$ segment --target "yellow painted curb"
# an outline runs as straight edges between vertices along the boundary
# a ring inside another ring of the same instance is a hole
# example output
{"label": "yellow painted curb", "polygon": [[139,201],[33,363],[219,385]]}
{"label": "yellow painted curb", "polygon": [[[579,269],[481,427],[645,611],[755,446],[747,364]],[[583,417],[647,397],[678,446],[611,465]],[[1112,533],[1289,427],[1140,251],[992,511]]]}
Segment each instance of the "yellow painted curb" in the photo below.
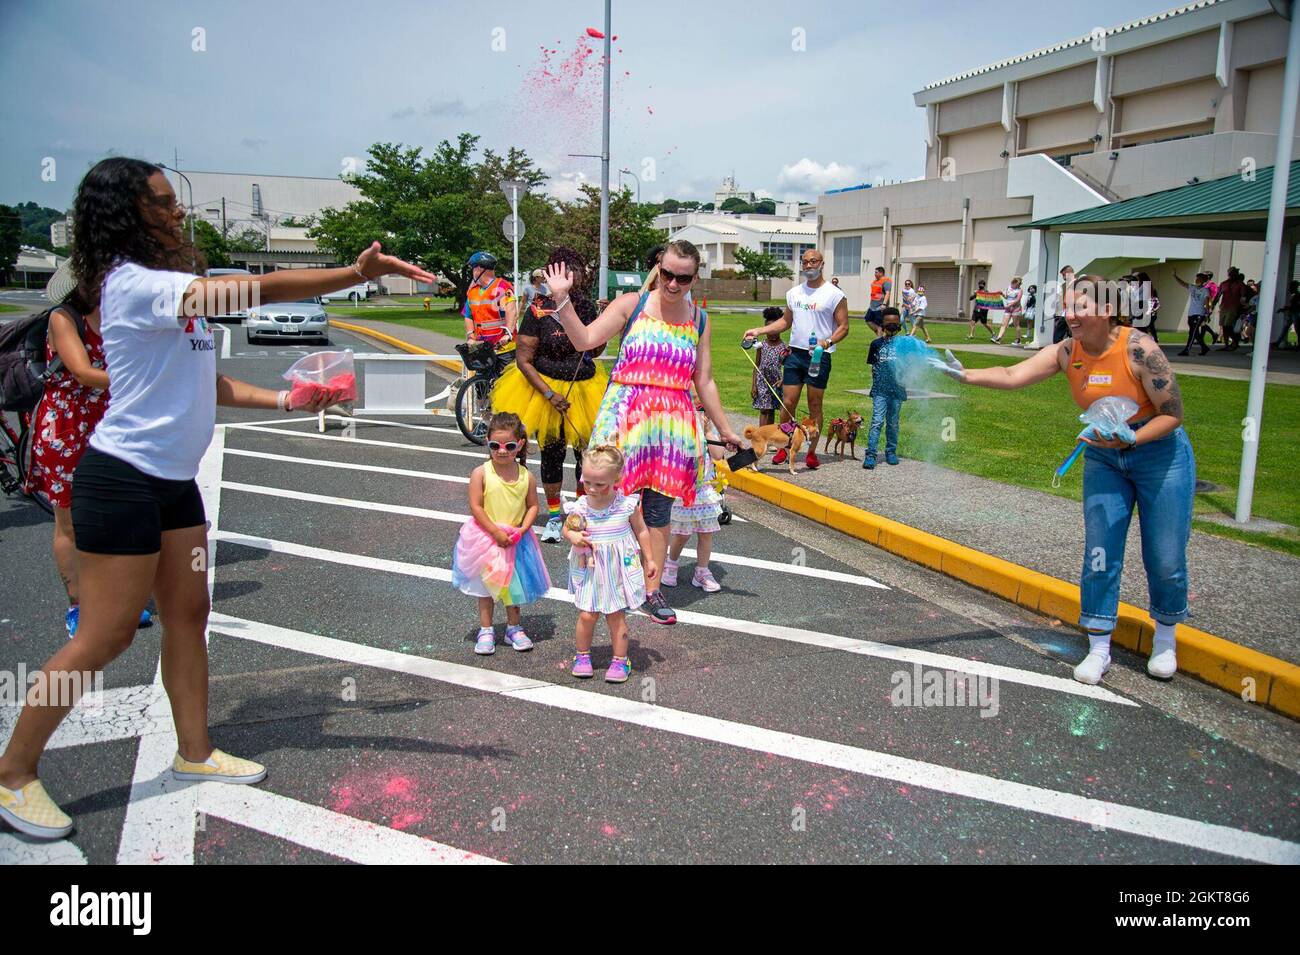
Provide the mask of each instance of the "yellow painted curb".
{"label": "yellow painted curb", "polygon": [[[1081,609],[1078,586],[763,474],[746,470],[729,473],[729,483],[738,489],[1044,615],[1069,623],[1076,620]],[[1293,718],[1300,718],[1300,667],[1187,625],[1178,625],[1178,670]],[[1147,613],[1134,605],[1120,602],[1113,641],[1139,653],[1148,653],[1155,627]],[[434,354],[427,350],[375,330],[330,318],[330,325],[384,342],[412,354]],[[460,371],[461,363],[438,359],[436,363]]]}
{"label": "yellow painted curb", "polygon": [[[1074,625],[1081,610],[1078,586],[850,505],[760,472],[742,471],[729,475],[733,487],[1044,615]],[[1300,667],[1184,624],[1178,625],[1178,671],[1294,718],[1300,718]],[[1113,641],[1140,654],[1149,653],[1155,626],[1147,613],[1132,604],[1120,603]]]}
{"label": "yellow painted curb", "polygon": [[[381,332],[333,318],[328,318],[329,325],[351,332],[372,338],[394,346],[407,353],[429,355],[434,353]],[[459,372],[462,368],[461,363],[446,359],[436,359],[432,362]]]}

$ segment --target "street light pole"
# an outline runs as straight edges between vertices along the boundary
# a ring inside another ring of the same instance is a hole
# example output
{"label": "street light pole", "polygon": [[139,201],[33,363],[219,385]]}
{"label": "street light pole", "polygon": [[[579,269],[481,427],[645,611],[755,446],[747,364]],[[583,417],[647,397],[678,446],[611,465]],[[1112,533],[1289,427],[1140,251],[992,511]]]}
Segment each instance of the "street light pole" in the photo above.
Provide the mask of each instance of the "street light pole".
{"label": "street light pole", "polygon": [[625,168],[619,170],[620,180],[619,179],[621,188],[622,176],[625,174],[633,176],[636,187],[636,202],[639,207],[641,202],[640,197],[640,190],[639,188],[640,178],[634,174],[631,170]]}
{"label": "street light pole", "polygon": [[197,265],[195,249],[195,235],[194,210],[192,184],[186,175],[178,169],[159,162],[159,167],[173,172],[183,180],[189,189],[190,202],[188,207],[189,211],[189,229],[192,254],[192,269],[196,269]]}
{"label": "street light pole", "polygon": [[599,299],[608,296],[609,282],[609,193],[610,129],[611,21],[611,0],[605,0],[603,101],[602,168],[600,218],[600,259],[599,278],[600,284]]}

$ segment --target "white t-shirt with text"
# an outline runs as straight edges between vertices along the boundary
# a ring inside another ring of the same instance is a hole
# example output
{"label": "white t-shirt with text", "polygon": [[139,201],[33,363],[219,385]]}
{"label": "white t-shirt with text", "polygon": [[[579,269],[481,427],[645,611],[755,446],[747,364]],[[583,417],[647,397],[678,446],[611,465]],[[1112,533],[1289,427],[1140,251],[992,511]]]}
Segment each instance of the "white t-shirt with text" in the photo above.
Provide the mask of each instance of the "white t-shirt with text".
{"label": "white t-shirt with text", "polygon": [[[787,304],[793,314],[793,321],[790,339],[790,348],[809,350],[809,336],[815,336],[817,340],[829,339],[835,328],[834,316],[837,306],[847,297],[839,288],[827,281],[817,288],[810,288],[806,283],[791,288],[787,293]],[[826,348],[826,352],[833,353],[837,347],[833,344]]]}
{"label": "white t-shirt with text", "polygon": [[166,480],[193,480],[214,431],[216,402],[216,366],[213,336],[202,316],[179,320],[183,294],[197,276],[187,273],[147,269],[131,262],[115,267],[105,278],[101,296],[101,330],[111,396],[107,412],[92,434],[89,444],[100,452],[123,460],[146,474]]}

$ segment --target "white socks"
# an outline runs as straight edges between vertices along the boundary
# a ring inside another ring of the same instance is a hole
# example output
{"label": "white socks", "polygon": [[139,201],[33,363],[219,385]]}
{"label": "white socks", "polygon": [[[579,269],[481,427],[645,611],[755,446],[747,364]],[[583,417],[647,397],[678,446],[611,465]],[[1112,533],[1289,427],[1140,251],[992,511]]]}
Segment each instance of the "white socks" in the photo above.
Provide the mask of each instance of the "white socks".
{"label": "white socks", "polygon": [[1087,634],[1090,644],[1089,655],[1098,655],[1108,660],[1110,656],[1110,645],[1112,636],[1112,632],[1097,633],[1090,631]]}
{"label": "white socks", "polygon": [[1110,631],[1102,633],[1087,632],[1090,645],[1089,653],[1074,669],[1073,676],[1076,681],[1090,685],[1097,685],[1110,666],[1110,644],[1112,635]]}
{"label": "white socks", "polygon": [[1147,664],[1147,671],[1153,677],[1166,680],[1171,679],[1177,670],[1176,653],[1176,626],[1156,622],[1151,655]]}
{"label": "white socks", "polygon": [[[1156,622],[1151,655],[1147,664],[1147,671],[1153,677],[1164,680],[1171,679],[1177,671],[1175,626]],[[1086,657],[1074,669],[1074,679],[1085,684],[1096,685],[1109,668],[1111,663],[1110,654],[1111,632],[1100,633],[1088,632],[1090,648]]]}

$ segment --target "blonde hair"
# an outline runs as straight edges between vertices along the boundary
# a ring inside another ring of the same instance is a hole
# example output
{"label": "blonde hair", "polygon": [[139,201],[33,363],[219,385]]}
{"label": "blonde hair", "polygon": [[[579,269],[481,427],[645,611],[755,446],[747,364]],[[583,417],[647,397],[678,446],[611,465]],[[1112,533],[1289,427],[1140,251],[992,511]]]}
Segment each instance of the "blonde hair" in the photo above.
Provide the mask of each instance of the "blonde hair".
{"label": "blonde hair", "polygon": [[[665,246],[660,256],[659,261],[670,251],[680,256],[694,260],[696,275],[701,267],[701,254],[696,246],[687,240],[678,240],[669,241]],[[658,287],[659,264],[657,261],[649,272],[641,290],[641,295]]]}
{"label": "blonde hair", "polygon": [[615,479],[621,478],[625,465],[625,457],[623,453],[617,446],[609,444],[600,444],[589,448],[583,452],[583,468],[598,467],[608,467],[612,469]]}

